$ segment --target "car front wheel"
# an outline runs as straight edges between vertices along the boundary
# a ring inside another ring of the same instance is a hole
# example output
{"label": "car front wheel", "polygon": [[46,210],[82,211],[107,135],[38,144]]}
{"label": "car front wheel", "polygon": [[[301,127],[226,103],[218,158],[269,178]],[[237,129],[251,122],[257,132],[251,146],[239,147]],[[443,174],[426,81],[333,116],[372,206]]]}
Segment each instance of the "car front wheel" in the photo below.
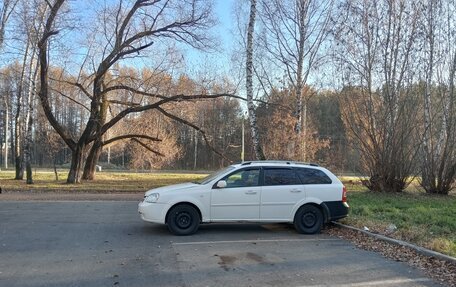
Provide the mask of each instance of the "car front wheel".
{"label": "car front wheel", "polygon": [[183,204],[175,206],[169,211],[167,223],[169,231],[176,235],[189,235],[194,233],[198,230],[200,220],[198,212],[193,206]]}
{"label": "car front wheel", "polygon": [[323,215],[320,209],[313,205],[303,205],[297,212],[294,219],[294,225],[296,229],[299,233],[306,234],[314,234],[320,232],[323,224]]}

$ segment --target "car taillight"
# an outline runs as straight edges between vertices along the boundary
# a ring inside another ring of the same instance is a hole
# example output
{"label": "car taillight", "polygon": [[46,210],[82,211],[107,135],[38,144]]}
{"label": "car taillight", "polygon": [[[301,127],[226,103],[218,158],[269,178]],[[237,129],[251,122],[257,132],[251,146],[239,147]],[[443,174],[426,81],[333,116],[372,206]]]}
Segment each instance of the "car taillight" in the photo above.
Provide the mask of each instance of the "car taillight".
{"label": "car taillight", "polygon": [[347,190],[345,186],[343,186],[342,201],[343,202],[347,202]]}

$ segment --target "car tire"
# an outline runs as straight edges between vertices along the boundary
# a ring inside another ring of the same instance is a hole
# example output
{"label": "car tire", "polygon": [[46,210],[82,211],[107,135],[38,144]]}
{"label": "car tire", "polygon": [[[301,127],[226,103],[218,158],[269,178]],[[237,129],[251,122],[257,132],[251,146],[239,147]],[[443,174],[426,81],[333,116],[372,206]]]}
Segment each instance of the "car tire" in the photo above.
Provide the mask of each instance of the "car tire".
{"label": "car tire", "polygon": [[200,221],[200,217],[198,211],[193,207],[186,204],[183,204],[172,207],[168,214],[167,223],[169,231],[175,235],[180,235],[178,236],[186,235],[190,235],[196,232],[198,229]]}
{"label": "car tire", "polygon": [[323,214],[321,210],[317,207],[313,205],[305,205],[300,207],[298,211],[296,212],[294,220],[294,224],[295,228],[299,233],[306,234],[315,234],[320,232],[323,224]]}

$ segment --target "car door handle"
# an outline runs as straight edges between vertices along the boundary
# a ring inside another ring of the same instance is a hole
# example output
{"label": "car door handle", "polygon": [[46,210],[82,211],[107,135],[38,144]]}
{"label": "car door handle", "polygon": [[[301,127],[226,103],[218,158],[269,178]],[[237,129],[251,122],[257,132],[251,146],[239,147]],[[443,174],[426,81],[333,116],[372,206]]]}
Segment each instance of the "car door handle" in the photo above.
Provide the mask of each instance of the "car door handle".
{"label": "car door handle", "polygon": [[250,191],[246,191],[245,194],[251,195],[256,194],[258,193],[256,191],[248,190]]}
{"label": "car door handle", "polygon": [[289,191],[293,193],[298,193],[302,191],[299,189],[293,189]]}

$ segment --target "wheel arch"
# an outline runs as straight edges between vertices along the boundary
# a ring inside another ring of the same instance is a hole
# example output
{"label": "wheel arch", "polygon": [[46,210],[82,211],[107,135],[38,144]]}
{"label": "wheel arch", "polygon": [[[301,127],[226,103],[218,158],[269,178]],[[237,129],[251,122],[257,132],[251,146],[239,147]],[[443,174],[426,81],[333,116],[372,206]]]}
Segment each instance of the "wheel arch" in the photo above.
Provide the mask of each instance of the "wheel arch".
{"label": "wheel arch", "polygon": [[315,201],[308,201],[299,203],[294,210],[293,214],[292,221],[294,221],[296,214],[299,210],[302,207],[306,205],[312,205],[318,208],[319,208],[323,215],[323,222],[326,223],[328,222],[330,217],[330,213],[329,209],[325,203],[321,201],[319,203],[316,199]]}
{"label": "wheel arch", "polygon": [[202,221],[202,214],[200,208],[195,204],[189,201],[181,201],[183,202],[178,202],[170,206],[171,207],[167,210],[165,218],[165,224],[169,223],[168,222],[168,219],[170,211],[176,206],[181,205],[187,205],[191,206],[197,210],[199,217],[201,223]]}

